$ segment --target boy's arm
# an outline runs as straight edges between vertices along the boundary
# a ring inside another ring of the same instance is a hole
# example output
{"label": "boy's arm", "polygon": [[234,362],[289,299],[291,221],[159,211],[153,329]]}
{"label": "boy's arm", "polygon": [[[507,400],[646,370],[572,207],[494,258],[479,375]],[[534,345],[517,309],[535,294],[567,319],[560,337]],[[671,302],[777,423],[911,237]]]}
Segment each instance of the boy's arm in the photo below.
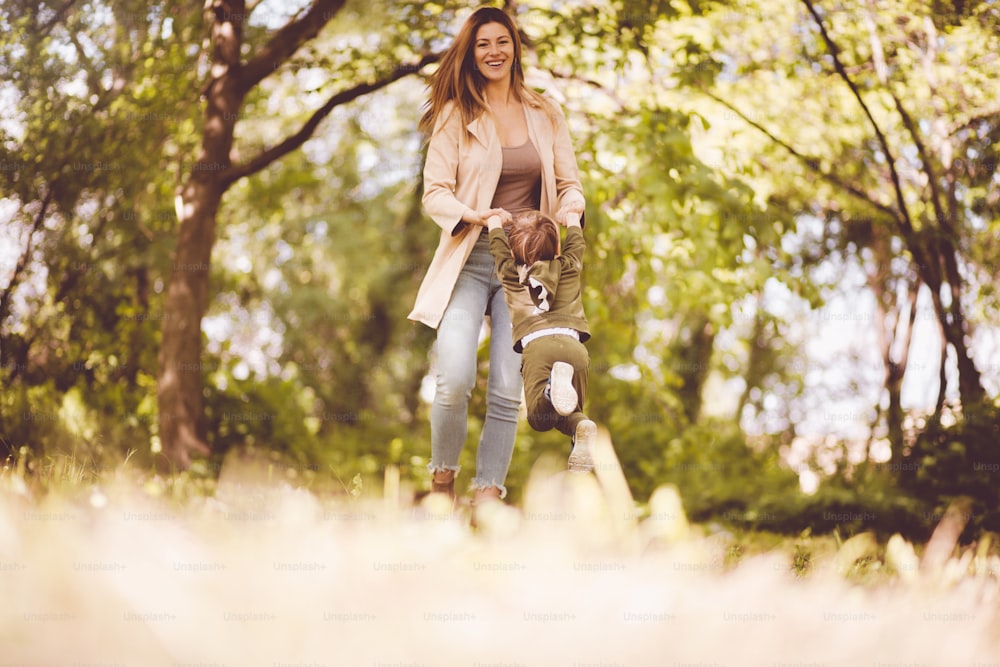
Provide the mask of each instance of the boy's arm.
{"label": "boy's arm", "polygon": [[509,244],[506,233],[503,229],[500,216],[492,216],[487,219],[487,225],[489,232],[489,242],[491,254],[493,255],[498,276],[505,285],[509,283],[515,288],[519,286],[517,270]]}
{"label": "boy's arm", "polygon": [[585,242],[581,227],[579,214],[571,213],[566,214],[566,225],[567,229],[565,241],[562,249],[561,256],[572,261],[563,263],[564,268],[568,265],[578,271],[582,270],[583,258],[585,247]]}

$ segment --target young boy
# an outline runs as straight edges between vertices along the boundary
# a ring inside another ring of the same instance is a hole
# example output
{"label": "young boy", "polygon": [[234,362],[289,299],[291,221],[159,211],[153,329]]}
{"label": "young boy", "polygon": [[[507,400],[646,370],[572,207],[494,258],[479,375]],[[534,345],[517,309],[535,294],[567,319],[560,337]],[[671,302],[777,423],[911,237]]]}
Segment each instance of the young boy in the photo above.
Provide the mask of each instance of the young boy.
{"label": "young boy", "polygon": [[567,466],[572,471],[588,472],[593,470],[591,446],[596,435],[596,425],[581,411],[586,396],[589,356],[583,343],[591,337],[581,300],[581,280],[582,260],[585,244],[578,214],[567,214],[565,247],[560,255],[560,233],[556,221],[538,211],[525,211],[514,216],[508,225],[503,225],[499,215],[488,218],[490,248],[504,290],[512,321],[514,350],[522,353],[522,372],[529,425],[538,432],[555,428],[572,438],[573,446]]}

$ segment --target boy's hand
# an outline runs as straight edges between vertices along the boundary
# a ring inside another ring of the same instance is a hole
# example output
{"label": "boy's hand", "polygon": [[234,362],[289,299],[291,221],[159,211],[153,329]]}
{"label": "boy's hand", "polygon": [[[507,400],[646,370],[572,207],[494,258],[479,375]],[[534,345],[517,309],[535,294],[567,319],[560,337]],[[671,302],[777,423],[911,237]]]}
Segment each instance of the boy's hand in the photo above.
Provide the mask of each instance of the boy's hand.
{"label": "boy's hand", "polygon": [[488,230],[491,230],[495,229],[502,228],[502,220],[500,215],[494,214],[488,217],[486,221]]}
{"label": "boy's hand", "polygon": [[566,212],[564,225],[568,228],[571,227],[581,227],[581,214],[574,211]]}

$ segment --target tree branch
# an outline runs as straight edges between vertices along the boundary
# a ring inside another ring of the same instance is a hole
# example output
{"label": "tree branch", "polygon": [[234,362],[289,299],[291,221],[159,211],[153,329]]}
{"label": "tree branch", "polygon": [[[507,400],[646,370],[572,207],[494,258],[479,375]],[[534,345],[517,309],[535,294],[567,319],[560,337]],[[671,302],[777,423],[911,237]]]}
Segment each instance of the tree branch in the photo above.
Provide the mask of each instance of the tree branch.
{"label": "tree branch", "polygon": [[948,136],[954,136],[960,132],[970,129],[975,125],[986,122],[995,124],[1000,116],[1000,105],[998,107],[985,113],[974,116],[960,123],[953,125],[948,131]]}
{"label": "tree branch", "polygon": [[840,50],[827,31],[823,22],[811,0],[802,0],[818,27],[833,61],[836,72],[849,88],[861,107],[872,127],[878,141],[885,155],[894,189],[899,210],[898,219],[902,224],[905,235],[910,242],[910,250],[914,255],[918,262],[924,263],[923,251],[916,242],[916,236],[908,209],[906,205],[899,175],[895,165],[895,159],[884,134],[876,121],[868,106],[864,101],[859,90],[847,73],[839,56]]}
{"label": "tree branch", "polygon": [[48,36],[52,29],[62,21],[69,10],[76,4],[77,0],[68,0],[56,13],[50,21],[43,25],[38,27],[38,31],[41,36]]}
{"label": "tree branch", "polygon": [[745,122],[759,131],[800,161],[813,172],[828,182],[842,189],[852,196],[872,206],[894,219],[899,219],[899,213],[887,204],[876,201],[865,191],[839,178],[835,175],[825,171],[821,168],[818,159],[802,154],[792,146],[775,135],[759,123],[747,116],[741,111],[724,99],[707,90],[700,91],[713,100],[735,113]]}
{"label": "tree branch", "polygon": [[336,107],[369,93],[382,88],[407,75],[420,71],[427,65],[440,59],[440,54],[426,54],[415,64],[398,66],[389,76],[371,83],[361,84],[333,95],[323,106],[316,110],[299,130],[279,144],[265,150],[243,163],[235,165],[219,174],[226,188],[237,180],[253,174],[304,144],[313,134],[321,121]]}
{"label": "tree branch", "polygon": [[596,89],[603,93],[617,105],[620,111],[626,111],[626,104],[618,95],[615,91],[595,80],[575,74],[569,74],[552,70],[550,73],[555,78],[579,82]]}
{"label": "tree branch", "polygon": [[289,58],[304,44],[313,39],[332,17],[342,9],[347,0],[314,0],[307,12],[292,19],[275,33],[268,43],[253,57],[240,68],[238,88],[244,95],[264,78],[274,71]]}
{"label": "tree branch", "polygon": [[904,125],[912,138],[927,175],[931,194],[931,200],[939,225],[952,240],[956,238],[954,230],[941,203],[941,194],[934,164],[924,143],[920,137],[913,119],[903,106],[901,101],[894,92],[889,91]]}

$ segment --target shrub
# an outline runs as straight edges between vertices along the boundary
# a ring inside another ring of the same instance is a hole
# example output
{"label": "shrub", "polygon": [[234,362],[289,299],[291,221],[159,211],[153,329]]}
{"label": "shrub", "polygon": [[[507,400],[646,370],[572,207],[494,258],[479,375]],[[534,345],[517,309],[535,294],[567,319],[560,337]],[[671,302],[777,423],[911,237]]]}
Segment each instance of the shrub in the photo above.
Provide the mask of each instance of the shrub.
{"label": "shrub", "polygon": [[964,413],[955,423],[947,426],[936,420],[931,421],[915,440],[901,467],[900,482],[902,488],[929,505],[927,520],[936,523],[953,500],[960,496],[967,496],[972,499],[972,507],[964,538],[967,539],[983,530],[1000,531],[1000,418],[1000,408],[989,403],[965,408]]}

